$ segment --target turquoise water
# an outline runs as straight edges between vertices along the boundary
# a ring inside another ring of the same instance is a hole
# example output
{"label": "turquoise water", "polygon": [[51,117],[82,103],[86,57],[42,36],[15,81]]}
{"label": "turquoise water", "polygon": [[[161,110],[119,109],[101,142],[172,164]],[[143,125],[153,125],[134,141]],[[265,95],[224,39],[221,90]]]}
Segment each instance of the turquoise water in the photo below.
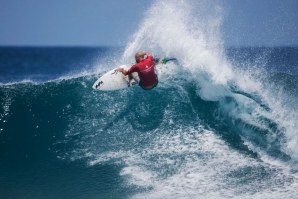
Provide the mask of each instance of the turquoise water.
{"label": "turquoise water", "polygon": [[[139,28],[124,48],[8,47],[0,47],[0,192],[1,198],[187,198],[296,198],[298,194],[298,166],[298,138],[297,134],[298,68],[298,47],[224,47],[220,35],[219,15],[212,8],[202,21],[193,19],[193,5],[183,2],[178,5],[170,2],[160,2],[149,8]],[[100,75],[114,67],[126,63],[132,63],[134,52],[144,48],[159,57],[175,57],[180,61],[158,67],[159,86],[150,91],[145,91],[138,87],[124,90],[108,92],[99,92],[92,89],[92,85]],[[194,10],[199,13],[204,7]]]}

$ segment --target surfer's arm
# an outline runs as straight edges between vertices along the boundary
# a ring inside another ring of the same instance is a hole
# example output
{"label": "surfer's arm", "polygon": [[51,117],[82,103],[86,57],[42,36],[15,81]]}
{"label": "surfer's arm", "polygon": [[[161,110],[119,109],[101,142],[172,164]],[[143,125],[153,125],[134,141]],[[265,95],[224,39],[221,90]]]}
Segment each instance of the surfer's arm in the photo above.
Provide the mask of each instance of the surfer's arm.
{"label": "surfer's arm", "polygon": [[126,70],[123,68],[119,68],[117,69],[118,71],[123,73],[124,75],[128,75],[134,72],[138,72],[138,64],[134,64],[136,65],[133,65],[130,69]]}
{"label": "surfer's arm", "polygon": [[162,59],[160,58],[154,58],[153,61],[155,65],[163,64]]}
{"label": "surfer's arm", "polygon": [[128,71],[123,68],[117,68],[117,71],[121,72],[125,75],[128,75]]}
{"label": "surfer's arm", "polygon": [[151,56],[152,57],[154,56],[152,54],[148,52],[144,52],[147,57]]}

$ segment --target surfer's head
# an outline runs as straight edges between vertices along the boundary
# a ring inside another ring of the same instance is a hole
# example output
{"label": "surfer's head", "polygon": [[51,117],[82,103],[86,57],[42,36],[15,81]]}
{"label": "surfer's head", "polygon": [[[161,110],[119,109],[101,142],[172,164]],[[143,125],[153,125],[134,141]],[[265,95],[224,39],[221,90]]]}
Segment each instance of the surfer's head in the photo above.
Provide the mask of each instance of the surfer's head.
{"label": "surfer's head", "polygon": [[146,54],[146,52],[142,51],[140,51],[135,54],[135,59],[137,63],[138,63],[144,59]]}

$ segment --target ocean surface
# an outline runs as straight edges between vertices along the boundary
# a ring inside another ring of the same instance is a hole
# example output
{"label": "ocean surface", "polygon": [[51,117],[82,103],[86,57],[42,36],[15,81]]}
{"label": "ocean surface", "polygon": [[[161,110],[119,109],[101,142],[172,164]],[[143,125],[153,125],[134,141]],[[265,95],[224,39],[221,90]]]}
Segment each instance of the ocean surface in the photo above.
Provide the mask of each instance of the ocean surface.
{"label": "ocean surface", "polygon": [[[220,27],[214,21],[217,15],[208,15],[203,22],[194,22],[188,4],[177,6],[177,4],[154,4],[148,11],[148,14],[125,47],[0,47],[0,199],[56,199],[141,198],[289,198],[298,198],[298,47],[224,47],[220,34]],[[145,91],[137,86],[129,89],[107,92],[94,91],[91,86],[101,74],[124,63],[133,63],[134,52],[144,48],[159,57],[177,57],[178,63],[157,66],[159,85],[151,91]],[[156,27],[156,22],[162,25]]]}

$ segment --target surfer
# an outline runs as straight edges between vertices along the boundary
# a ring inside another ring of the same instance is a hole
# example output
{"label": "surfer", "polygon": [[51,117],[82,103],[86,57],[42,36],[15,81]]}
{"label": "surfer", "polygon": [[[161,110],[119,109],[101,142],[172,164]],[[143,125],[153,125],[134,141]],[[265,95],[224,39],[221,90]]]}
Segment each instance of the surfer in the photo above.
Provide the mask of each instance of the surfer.
{"label": "surfer", "polygon": [[121,72],[125,75],[129,75],[134,72],[137,72],[140,79],[139,83],[140,87],[144,89],[144,90],[148,90],[152,89],[157,86],[158,82],[157,74],[156,76],[154,65],[159,64],[154,61],[152,54],[147,52],[142,51],[138,51],[135,55],[136,64],[132,66],[131,67],[130,69],[126,70],[123,68],[118,68],[117,70]]}

